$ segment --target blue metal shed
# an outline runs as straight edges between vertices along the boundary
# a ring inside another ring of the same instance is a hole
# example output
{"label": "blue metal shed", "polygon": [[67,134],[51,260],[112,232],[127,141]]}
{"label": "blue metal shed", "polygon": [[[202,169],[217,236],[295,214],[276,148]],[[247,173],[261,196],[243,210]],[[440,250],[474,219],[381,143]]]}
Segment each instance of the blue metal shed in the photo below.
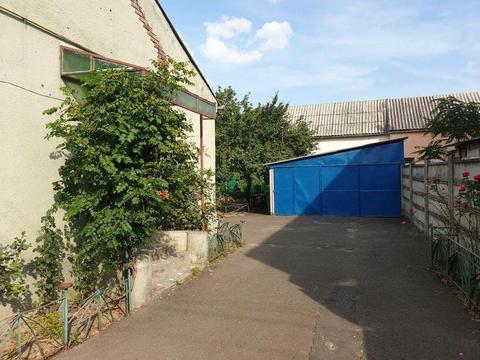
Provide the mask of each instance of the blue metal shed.
{"label": "blue metal shed", "polygon": [[270,204],[272,214],[281,216],[292,215],[306,216],[311,215],[379,217],[399,217],[401,213],[401,167],[404,162],[404,138],[401,138],[327,153],[286,160],[268,164],[270,172]]}

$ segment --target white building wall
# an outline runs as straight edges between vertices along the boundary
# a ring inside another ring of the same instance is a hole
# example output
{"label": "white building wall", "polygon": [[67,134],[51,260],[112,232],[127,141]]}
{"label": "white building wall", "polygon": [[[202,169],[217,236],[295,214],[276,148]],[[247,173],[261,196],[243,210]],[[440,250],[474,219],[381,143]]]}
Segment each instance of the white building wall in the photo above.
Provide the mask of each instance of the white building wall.
{"label": "white building wall", "polygon": [[358,146],[360,146],[378,142],[383,141],[389,140],[389,135],[378,135],[376,136],[355,137],[339,138],[319,139],[315,152],[316,154],[340,150]]}
{"label": "white building wall", "polygon": [[[42,115],[43,110],[60,104],[64,97],[60,89],[64,84],[60,76],[60,45],[75,47],[69,42],[63,42],[54,36],[6,15],[0,11],[0,96],[2,100],[0,108],[0,244],[9,243],[24,230],[32,242],[40,227],[40,219],[53,202],[52,182],[58,179],[58,168],[61,162],[50,157],[57,143],[45,139],[46,132],[45,125],[55,118]],[[142,66],[149,66],[151,60],[157,59],[157,52],[129,0],[85,0],[79,1],[45,0],[0,0],[0,7],[8,9],[101,55]],[[170,29],[152,24],[164,48],[174,59],[183,61],[187,59],[178,42],[173,37]],[[204,132],[204,141],[206,150],[205,167],[215,170],[215,120],[207,120]],[[195,76],[196,83],[189,90],[211,101],[215,101],[206,84],[200,77]],[[192,140],[198,148],[200,144],[200,115],[185,110],[193,126]],[[161,16],[160,11],[148,10],[155,2],[144,0],[146,17]],[[166,21],[162,17],[152,22],[159,24]],[[0,308],[0,319],[6,310]],[[32,93],[28,90],[46,95],[47,97]]]}

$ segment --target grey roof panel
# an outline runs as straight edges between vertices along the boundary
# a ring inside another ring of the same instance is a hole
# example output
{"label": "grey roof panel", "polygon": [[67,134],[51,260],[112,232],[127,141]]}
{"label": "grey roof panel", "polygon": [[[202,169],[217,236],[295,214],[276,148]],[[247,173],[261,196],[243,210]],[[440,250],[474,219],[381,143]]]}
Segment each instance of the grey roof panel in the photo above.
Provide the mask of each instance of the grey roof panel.
{"label": "grey roof panel", "polygon": [[[290,106],[289,111],[292,120],[296,120],[303,116],[312,129],[318,137],[324,137],[383,134],[391,131],[414,130],[420,130],[425,128],[427,119],[434,107],[433,100],[451,95],[437,95],[431,96],[391,99],[385,99],[337,103]],[[480,92],[451,94],[463,101],[480,102]]]}

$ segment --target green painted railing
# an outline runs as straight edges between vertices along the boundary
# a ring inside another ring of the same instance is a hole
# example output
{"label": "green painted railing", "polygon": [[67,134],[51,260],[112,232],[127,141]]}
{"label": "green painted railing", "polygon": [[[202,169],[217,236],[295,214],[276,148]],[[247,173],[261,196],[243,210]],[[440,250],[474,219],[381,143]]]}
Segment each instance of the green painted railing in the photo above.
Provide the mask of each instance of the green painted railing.
{"label": "green painted railing", "polygon": [[72,284],[61,284],[62,296],[59,300],[30,310],[18,313],[0,321],[0,359],[46,359],[67,348],[83,342],[91,335],[102,330],[112,323],[127,316],[131,310],[131,268],[127,266],[124,270],[122,283],[120,287],[114,285],[98,290],[83,300],[75,302],[70,301],[69,290]]}
{"label": "green painted railing", "polygon": [[244,234],[245,222],[233,224],[226,222],[219,221],[218,225],[214,234],[210,237],[209,242],[209,257],[210,261],[214,260],[220,256],[226,254],[234,248],[243,246],[244,242]]}
{"label": "green painted railing", "polygon": [[455,285],[464,293],[467,307],[476,311],[480,311],[480,255],[477,251],[461,241],[461,237],[449,228],[435,227],[431,227],[431,254],[432,268],[437,271],[446,278],[448,284]]}

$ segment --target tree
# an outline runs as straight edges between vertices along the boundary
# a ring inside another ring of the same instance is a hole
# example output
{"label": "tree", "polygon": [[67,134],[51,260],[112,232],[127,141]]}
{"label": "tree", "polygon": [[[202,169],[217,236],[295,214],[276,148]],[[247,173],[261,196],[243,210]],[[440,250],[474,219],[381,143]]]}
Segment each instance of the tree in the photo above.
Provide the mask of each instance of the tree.
{"label": "tree", "polygon": [[265,164],[280,160],[309,154],[315,147],[315,141],[312,132],[304,120],[292,121],[288,115],[288,105],[279,100],[278,95],[274,96],[270,102],[253,107],[247,94],[239,100],[234,90],[230,87],[224,89],[219,88],[216,94],[219,103],[223,108],[218,115],[216,124],[217,164],[217,189],[225,193],[229,181],[235,176],[248,198],[252,185],[261,185],[265,183]]}
{"label": "tree", "polygon": [[[464,102],[452,96],[447,97],[434,100],[435,106],[430,119],[428,119],[426,126],[426,130],[432,134],[434,139],[427,147],[420,148],[417,152],[423,160],[444,158],[447,154],[444,146],[455,141],[459,141],[471,138],[480,137],[480,104],[473,102]],[[434,140],[439,137],[442,139]]]}
{"label": "tree", "polygon": [[74,270],[77,288],[85,293],[92,291],[103,280],[115,277],[121,263],[125,261],[125,255],[134,256],[138,248],[149,241],[153,232],[163,229],[198,229],[207,221],[210,214],[200,208],[201,189],[205,187],[205,174],[200,173],[197,166],[198,152],[186,139],[192,128],[184,113],[173,108],[170,101],[173,95],[187,84],[192,74],[184,65],[167,59],[142,75],[124,70],[110,70],[95,73],[85,81],[83,86],[88,95],[79,103],[69,96],[59,109],[51,109],[48,113],[60,112],[59,118],[48,124],[48,138],[56,138],[61,141],[57,151],[64,157],[64,163],[59,169],[60,180],[54,183],[56,194],[56,207],[65,210],[65,220],[69,223],[75,258]]}

